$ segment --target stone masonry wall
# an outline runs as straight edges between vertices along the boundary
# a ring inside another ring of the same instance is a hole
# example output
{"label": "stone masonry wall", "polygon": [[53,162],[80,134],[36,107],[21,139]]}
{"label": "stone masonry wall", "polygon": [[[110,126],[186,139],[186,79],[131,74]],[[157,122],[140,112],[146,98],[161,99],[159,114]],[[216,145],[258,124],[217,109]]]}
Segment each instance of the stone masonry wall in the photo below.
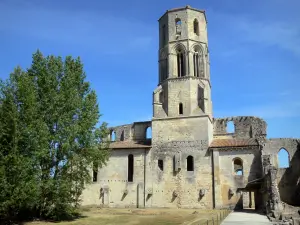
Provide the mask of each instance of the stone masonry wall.
{"label": "stone masonry wall", "polygon": [[[140,149],[121,149],[119,150],[112,150],[110,158],[105,167],[99,169],[97,182],[87,186],[83,193],[82,197],[83,201],[82,205],[103,205],[111,207],[144,207],[145,197],[144,191],[145,167],[145,162],[147,163],[148,150]],[[128,166],[128,155],[133,153],[134,159],[134,171],[133,182],[127,182]],[[107,189],[109,193],[101,194],[101,189]]]}
{"label": "stone masonry wall", "polygon": [[[263,147],[262,151],[264,155],[270,155],[271,166],[272,165],[279,169],[277,171],[277,178],[279,191],[281,200],[291,205],[300,205],[300,145],[300,139],[275,138],[277,139],[271,139],[267,140]],[[279,165],[278,156],[278,151],[283,148],[288,152],[289,156],[289,168],[278,168]]]}
{"label": "stone masonry wall", "polygon": [[[260,163],[260,152],[258,148],[256,149],[246,149],[226,150],[222,150],[218,152],[214,158],[215,164],[214,168],[216,199],[216,208],[225,207],[229,207],[233,208],[242,206],[242,194],[238,189],[246,187],[247,183],[258,178],[262,178],[262,169]],[[243,166],[243,175],[235,175],[234,170],[234,166],[233,161],[238,158],[242,160]],[[230,195],[230,189],[234,193]]]}

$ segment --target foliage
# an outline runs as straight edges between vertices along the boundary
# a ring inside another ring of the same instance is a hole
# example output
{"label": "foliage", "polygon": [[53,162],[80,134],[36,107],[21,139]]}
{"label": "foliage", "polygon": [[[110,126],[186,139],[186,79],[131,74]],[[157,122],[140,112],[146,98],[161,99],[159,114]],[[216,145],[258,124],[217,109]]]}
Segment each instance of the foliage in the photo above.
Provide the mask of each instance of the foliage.
{"label": "foliage", "polygon": [[107,124],[103,123],[99,128],[96,127],[100,116],[98,106],[96,93],[85,80],[86,76],[83,70],[83,65],[79,58],[75,59],[69,56],[64,60],[60,57],[50,56],[45,57],[38,50],[33,56],[33,61],[31,67],[24,71],[18,66],[6,81],[0,81],[0,218],[5,220],[10,219],[22,219],[30,217],[48,218],[57,220],[72,216],[80,202],[80,196],[86,183],[91,182],[90,167],[94,163],[100,167],[104,165],[109,157],[108,144],[105,140],[108,134]]}

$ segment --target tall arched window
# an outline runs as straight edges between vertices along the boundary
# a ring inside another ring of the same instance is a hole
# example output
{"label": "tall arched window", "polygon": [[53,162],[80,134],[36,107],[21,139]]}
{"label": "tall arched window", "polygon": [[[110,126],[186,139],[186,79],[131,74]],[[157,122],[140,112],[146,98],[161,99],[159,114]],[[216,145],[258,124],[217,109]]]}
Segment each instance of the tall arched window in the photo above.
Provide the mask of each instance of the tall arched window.
{"label": "tall arched window", "polygon": [[146,130],[146,139],[148,139],[152,138],[152,128],[151,127],[147,127]]}
{"label": "tall arched window", "polygon": [[194,171],[194,161],[193,156],[188,156],[187,159],[187,171]]}
{"label": "tall arched window", "polygon": [[278,168],[288,168],[289,166],[289,154],[287,150],[283,148],[282,147],[278,153]]}
{"label": "tall arched window", "polygon": [[177,76],[179,77],[181,77],[185,76],[185,63],[184,52],[181,50],[180,49],[177,53]]}
{"label": "tall arched window", "polygon": [[204,102],[205,98],[204,93],[204,88],[203,88],[200,86],[198,86],[198,105],[201,110],[205,113],[205,100]]}
{"label": "tall arched window", "polygon": [[181,19],[180,18],[176,18],[175,21],[176,30],[176,34],[179,35],[181,34]]}
{"label": "tall arched window", "polygon": [[234,170],[234,174],[237,175],[243,175],[243,163],[241,159],[239,158],[235,158],[233,161]]}
{"label": "tall arched window", "polygon": [[132,154],[128,155],[128,180],[127,178],[128,182],[133,182],[134,166],[134,158]]}
{"label": "tall arched window", "polygon": [[183,113],[183,104],[181,103],[179,103],[179,115],[182,115]]}
{"label": "tall arched window", "polygon": [[120,137],[120,141],[124,141],[125,139],[125,131],[123,130]]}
{"label": "tall arched window", "polygon": [[198,36],[199,36],[199,24],[197,19],[195,19],[193,23],[194,33],[195,34]]}
{"label": "tall arched window", "polygon": [[98,164],[94,162],[93,165],[93,182],[97,182],[98,172]]}
{"label": "tall arched window", "polygon": [[235,129],[234,122],[232,121],[228,121],[226,125],[226,132],[229,133],[235,133]]}
{"label": "tall arched window", "polygon": [[162,52],[160,55],[160,82],[161,82],[166,79],[168,78],[168,63],[167,56],[165,52]]}
{"label": "tall arched window", "polygon": [[111,131],[111,141],[115,141],[116,139],[116,132],[115,131]]}
{"label": "tall arched window", "polygon": [[162,42],[164,46],[166,43],[166,25],[163,25],[162,28]]}
{"label": "tall arched window", "polygon": [[197,45],[194,49],[193,59],[194,71],[194,76],[199,77],[204,77],[204,65],[202,49],[198,46]]}

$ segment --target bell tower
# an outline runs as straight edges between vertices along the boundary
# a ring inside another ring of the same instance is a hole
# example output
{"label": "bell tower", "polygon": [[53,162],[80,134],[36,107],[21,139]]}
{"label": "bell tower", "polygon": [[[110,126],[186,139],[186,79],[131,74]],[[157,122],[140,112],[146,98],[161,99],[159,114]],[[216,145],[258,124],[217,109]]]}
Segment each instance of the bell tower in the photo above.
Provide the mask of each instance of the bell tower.
{"label": "bell tower", "polygon": [[[158,54],[159,60],[159,67],[158,86],[153,93],[153,109],[152,130],[154,134],[152,137],[152,143],[166,141],[159,133],[163,131],[170,130],[171,125],[174,129],[168,134],[168,140],[207,140],[209,145],[213,135],[212,116],[211,85],[210,80],[210,68],[207,33],[207,24],[205,11],[196,9],[187,6],[168,10],[159,20],[159,50]],[[170,121],[173,121],[174,127]]]}
{"label": "bell tower", "polygon": [[159,69],[158,86],[154,92],[153,97],[153,117],[157,118],[176,117],[189,116],[206,115],[212,118],[211,87],[210,80],[210,69],[207,32],[207,23],[204,11],[196,9],[186,6],[186,7],[169,10],[159,19]]}

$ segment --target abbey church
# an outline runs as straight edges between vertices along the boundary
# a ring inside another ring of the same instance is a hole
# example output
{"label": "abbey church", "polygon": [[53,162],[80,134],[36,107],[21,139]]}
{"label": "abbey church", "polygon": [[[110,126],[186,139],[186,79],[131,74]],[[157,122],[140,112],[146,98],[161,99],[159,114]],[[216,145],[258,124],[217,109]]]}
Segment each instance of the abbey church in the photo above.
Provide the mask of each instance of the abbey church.
{"label": "abbey church", "polygon": [[[180,208],[201,208],[205,209],[222,208],[238,209],[251,208],[276,215],[283,211],[283,202],[292,205],[300,203],[300,184],[295,177],[300,177],[299,139],[266,139],[267,125],[263,119],[253,116],[246,116],[223,118],[213,118],[213,106],[211,97],[210,66],[207,26],[207,20],[205,11],[187,6],[166,11],[159,20],[159,65],[158,84],[153,93],[153,117],[151,121],[141,121],[110,128],[110,147],[111,155],[106,167],[91,170],[94,182],[86,187],[82,196],[82,205],[97,205],[105,207],[120,207],[143,208],[157,207]],[[282,149],[288,152],[290,164],[288,168],[278,168],[278,152]],[[234,123],[234,131],[228,134],[227,130],[228,123]],[[151,137],[147,137],[147,129],[152,131]]]}

